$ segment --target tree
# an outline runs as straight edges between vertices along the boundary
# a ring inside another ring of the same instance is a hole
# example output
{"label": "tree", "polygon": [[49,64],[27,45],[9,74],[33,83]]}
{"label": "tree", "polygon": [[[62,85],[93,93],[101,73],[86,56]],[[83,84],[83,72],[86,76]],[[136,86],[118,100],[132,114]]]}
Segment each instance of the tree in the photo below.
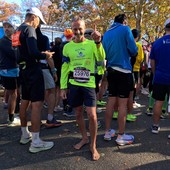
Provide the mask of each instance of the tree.
{"label": "tree", "polygon": [[47,24],[49,21],[49,16],[50,12],[48,7],[52,4],[50,0],[22,0],[21,3],[22,7],[23,15],[25,15],[25,12],[28,8],[35,7],[39,8],[43,15],[45,20],[46,20]]}
{"label": "tree", "polygon": [[16,15],[20,15],[22,14],[18,11],[20,11],[20,7],[16,4],[15,3],[9,4],[11,3],[7,3],[4,1],[0,1],[0,20],[1,22],[6,20],[10,19],[11,16]]}
{"label": "tree", "polygon": [[[148,41],[153,41],[162,35],[164,30],[163,25],[164,21],[168,18],[170,9],[170,1],[168,0],[126,0],[91,0],[85,1],[81,0],[77,1],[69,0],[62,0],[64,1],[56,0],[52,0],[53,4],[57,4],[58,7],[62,8],[61,13],[62,17],[62,23],[68,23],[71,17],[78,14],[84,16],[88,27],[92,27],[93,24],[96,23],[99,30],[103,33],[108,29],[113,21],[114,17],[118,14],[125,13],[128,17],[129,26],[132,28],[136,28],[140,31],[142,36],[144,35],[148,37]],[[62,4],[62,6],[59,5]]]}

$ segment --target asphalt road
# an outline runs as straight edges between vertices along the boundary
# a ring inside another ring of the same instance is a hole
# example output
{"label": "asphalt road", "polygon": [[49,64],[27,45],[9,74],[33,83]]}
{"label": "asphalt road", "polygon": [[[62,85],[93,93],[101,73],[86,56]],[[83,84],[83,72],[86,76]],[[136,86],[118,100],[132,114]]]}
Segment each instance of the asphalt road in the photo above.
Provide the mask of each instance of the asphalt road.
{"label": "asphalt road", "polygon": [[[155,135],[151,133],[150,129],[152,122],[152,117],[147,116],[145,113],[148,102],[148,97],[140,94],[140,98],[138,101],[142,106],[133,110],[138,117],[136,122],[127,122],[126,127],[126,132],[135,135],[135,140],[132,145],[122,146],[118,146],[115,142],[116,136],[111,141],[107,142],[103,140],[104,128],[104,116],[105,108],[100,108],[103,112],[97,115],[103,126],[98,130],[97,145],[98,149],[101,154],[100,160],[92,162],[88,144],[78,151],[74,150],[73,145],[77,143],[80,139],[79,129],[76,126],[74,118],[68,118],[62,115],[62,112],[55,113],[56,118],[63,122],[63,126],[61,127],[49,129],[42,127],[41,134],[42,139],[54,141],[55,146],[50,150],[33,154],[28,152],[29,144],[25,145],[20,145],[19,143],[21,132],[19,126],[15,127],[9,127],[6,125],[7,115],[7,110],[3,110],[2,97],[0,100],[0,169],[25,170],[29,169],[36,170],[50,169],[63,170],[124,170],[128,169],[135,170],[170,170],[170,141],[167,137],[170,131],[169,119],[160,120],[161,130],[159,134]],[[112,120],[112,128],[117,129],[117,120]],[[42,119],[45,121],[47,109],[43,109]],[[88,126],[88,121],[86,118],[86,122]]]}

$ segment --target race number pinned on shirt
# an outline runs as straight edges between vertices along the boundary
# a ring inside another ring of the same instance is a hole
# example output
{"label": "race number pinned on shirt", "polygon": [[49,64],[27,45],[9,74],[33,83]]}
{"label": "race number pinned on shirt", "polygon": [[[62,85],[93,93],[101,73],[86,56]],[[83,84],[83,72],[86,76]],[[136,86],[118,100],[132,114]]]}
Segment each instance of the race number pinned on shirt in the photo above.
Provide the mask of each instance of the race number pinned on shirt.
{"label": "race number pinned on shirt", "polygon": [[20,38],[21,31],[18,31],[12,35],[12,45],[13,47],[17,47],[17,46],[21,45],[19,38]]}
{"label": "race number pinned on shirt", "polygon": [[78,67],[74,69],[73,73],[73,77],[75,81],[80,82],[87,83],[90,79],[90,70],[87,69],[83,67]]}

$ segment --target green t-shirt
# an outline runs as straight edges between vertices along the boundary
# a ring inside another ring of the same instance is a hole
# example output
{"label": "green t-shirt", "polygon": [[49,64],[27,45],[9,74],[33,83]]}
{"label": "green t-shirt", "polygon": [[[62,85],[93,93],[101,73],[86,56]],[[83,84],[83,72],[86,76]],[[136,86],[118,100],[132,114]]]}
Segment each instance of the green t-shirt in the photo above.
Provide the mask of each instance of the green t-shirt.
{"label": "green t-shirt", "polygon": [[91,75],[90,76],[88,81],[86,82],[77,82],[73,77],[69,78],[69,83],[75,85],[93,88],[95,88],[95,78],[93,74],[95,73],[95,67],[96,61],[104,61],[105,57],[105,53],[102,45],[102,43],[98,49],[97,46],[92,40],[87,40],[86,38],[86,40],[80,43],[76,43],[72,41],[66,44],[63,49],[63,60],[64,62],[62,66],[61,75],[60,85],[61,89],[66,89],[68,85],[68,78],[70,74],[70,73],[74,74],[76,68],[82,68],[89,71]]}

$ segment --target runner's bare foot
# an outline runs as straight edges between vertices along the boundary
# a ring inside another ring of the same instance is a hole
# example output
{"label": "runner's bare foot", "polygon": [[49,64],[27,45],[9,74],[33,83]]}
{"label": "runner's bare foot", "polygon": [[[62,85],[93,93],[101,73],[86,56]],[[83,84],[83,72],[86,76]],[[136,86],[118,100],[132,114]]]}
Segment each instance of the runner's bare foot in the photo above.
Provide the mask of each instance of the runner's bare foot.
{"label": "runner's bare foot", "polygon": [[73,146],[76,150],[79,150],[80,149],[85,145],[89,143],[89,140],[87,138],[86,140],[82,139],[80,142]]}
{"label": "runner's bare foot", "polygon": [[94,149],[90,148],[90,150],[92,154],[92,160],[95,161],[99,160],[100,156],[100,155],[96,149]]}

